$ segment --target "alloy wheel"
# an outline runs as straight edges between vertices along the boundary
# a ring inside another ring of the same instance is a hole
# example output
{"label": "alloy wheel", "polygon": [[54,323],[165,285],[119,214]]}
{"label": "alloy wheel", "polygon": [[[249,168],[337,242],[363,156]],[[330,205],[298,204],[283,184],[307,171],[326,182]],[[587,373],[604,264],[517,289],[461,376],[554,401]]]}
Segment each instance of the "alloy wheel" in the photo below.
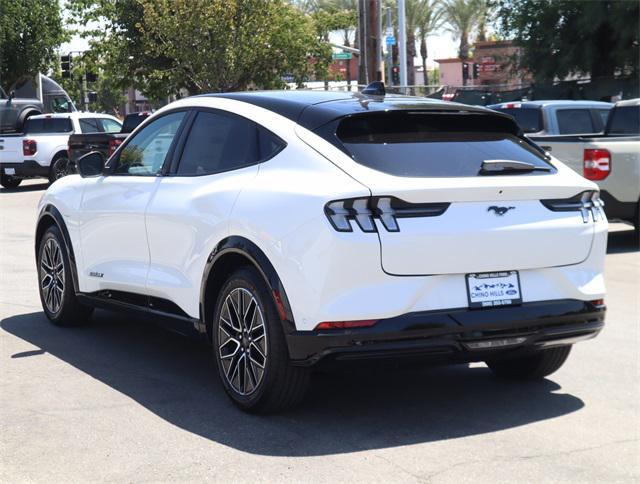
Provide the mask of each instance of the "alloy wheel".
{"label": "alloy wheel", "polygon": [[235,288],[226,297],[220,312],[218,328],[218,347],[219,357],[226,380],[233,390],[243,396],[252,394],[259,386],[264,376],[267,359],[267,337],[263,313],[256,299],[249,290],[242,288]]}
{"label": "alloy wheel", "polygon": [[40,266],[41,280],[41,288],[45,305],[50,312],[55,314],[60,310],[63,298],[65,281],[64,268],[64,264],[61,247],[55,239],[49,237],[46,241],[41,254]]}

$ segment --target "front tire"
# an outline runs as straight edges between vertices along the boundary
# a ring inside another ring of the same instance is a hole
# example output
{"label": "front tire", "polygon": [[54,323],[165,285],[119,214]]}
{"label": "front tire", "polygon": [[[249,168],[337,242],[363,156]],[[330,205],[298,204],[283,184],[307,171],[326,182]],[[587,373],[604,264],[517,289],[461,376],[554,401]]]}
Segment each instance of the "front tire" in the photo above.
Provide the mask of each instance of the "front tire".
{"label": "front tire", "polygon": [[0,176],[0,185],[7,189],[14,189],[18,187],[21,183],[22,180],[13,176],[9,175],[4,175],[4,174]]}
{"label": "front tire", "polygon": [[45,232],[40,241],[38,248],[38,284],[41,302],[45,314],[52,323],[62,326],[73,326],[87,324],[93,309],[81,304],[76,297],[72,278],[71,267],[63,237],[57,226],[51,226]]}
{"label": "front tire", "polygon": [[245,411],[253,413],[273,413],[293,407],[301,401],[308,387],[309,375],[307,369],[291,366],[280,319],[273,300],[262,277],[255,269],[246,267],[234,272],[223,286],[218,298],[212,328],[213,349],[220,378],[227,394],[236,405]]}
{"label": "front tire", "polygon": [[558,370],[564,364],[568,357],[571,350],[571,345],[554,348],[545,349],[527,356],[515,358],[505,358],[486,361],[487,366],[491,369],[496,376],[510,379],[531,380],[542,379]]}

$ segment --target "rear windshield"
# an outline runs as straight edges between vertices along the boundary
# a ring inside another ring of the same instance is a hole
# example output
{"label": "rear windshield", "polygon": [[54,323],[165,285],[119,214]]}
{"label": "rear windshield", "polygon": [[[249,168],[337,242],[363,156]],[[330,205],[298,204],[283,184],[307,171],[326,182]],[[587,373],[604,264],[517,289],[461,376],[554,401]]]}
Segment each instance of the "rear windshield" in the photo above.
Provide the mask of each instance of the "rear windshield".
{"label": "rear windshield", "polygon": [[145,112],[142,113],[135,113],[127,115],[124,119],[123,124],[121,131],[123,133],[130,133],[150,115]]}
{"label": "rear windshield", "polygon": [[24,131],[26,133],[37,134],[64,133],[71,132],[73,129],[71,120],[68,118],[43,118],[35,119],[31,118],[26,121]]}
{"label": "rear windshield", "polygon": [[625,106],[623,107],[618,107],[613,110],[610,115],[611,116],[609,130],[609,134],[630,134],[628,135],[640,134],[640,106]]}
{"label": "rear windshield", "polygon": [[533,133],[543,130],[542,110],[538,108],[498,108],[497,111],[513,116],[524,133]]}
{"label": "rear windshield", "polygon": [[[478,175],[485,160],[512,160],[525,162],[548,169],[549,165],[542,154],[526,141],[505,129],[503,119],[494,116],[478,115],[426,114],[401,113],[377,113],[372,115],[356,116],[343,119],[339,125],[336,134],[348,152],[356,162],[382,172],[397,176],[410,177],[469,177]],[[533,171],[525,174],[541,174]]]}

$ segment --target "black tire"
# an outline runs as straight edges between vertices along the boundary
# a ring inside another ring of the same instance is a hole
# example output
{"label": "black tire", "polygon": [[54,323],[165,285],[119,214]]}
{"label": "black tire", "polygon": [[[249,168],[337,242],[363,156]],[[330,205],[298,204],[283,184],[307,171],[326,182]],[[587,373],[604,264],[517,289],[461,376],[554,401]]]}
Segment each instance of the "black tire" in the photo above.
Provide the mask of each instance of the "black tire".
{"label": "black tire", "polygon": [[[215,312],[211,327],[214,357],[217,363],[219,376],[227,394],[238,407],[247,412],[264,414],[282,411],[294,407],[303,399],[309,384],[309,372],[304,368],[291,366],[281,322],[273,299],[261,275],[253,268],[246,267],[238,270],[229,277],[223,286],[217,299]],[[237,316],[238,312],[246,314],[243,319],[250,319],[246,327]],[[252,305],[261,312],[251,312]],[[264,370],[260,365],[262,361]]]}
{"label": "black tire", "polygon": [[92,312],[93,308],[81,304],[75,294],[72,277],[71,267],[62,235],[57,226],[51,226],[44,233],[38,244],[38,284],[40,297],[44,313],[52,323],[62,326],[75,326],[87,324]]}
{"label": "black tire", "polygon": [[541,379],[557,371],[564,363],[567,359],[571,350],[571,345],[546,349],[527,356],[516,358],[506,358],[486,361],[486,363],[496,376],[505,378],[514,379],[532,380]]}
{"label": "black tire", "polygon": [[18,187],[21,183],[22,180],[13,176],[9,175],[4,175],[4,174],[0,176],[0,185],[7,189],[14,189]]}
{"label": "black tire", "polygon": [[69,161],[68,157],[65,155],[60,155],[55,158],[52,161],[49,173],[49,183],[53,183],[57,180],[63,177],[68,175]]}

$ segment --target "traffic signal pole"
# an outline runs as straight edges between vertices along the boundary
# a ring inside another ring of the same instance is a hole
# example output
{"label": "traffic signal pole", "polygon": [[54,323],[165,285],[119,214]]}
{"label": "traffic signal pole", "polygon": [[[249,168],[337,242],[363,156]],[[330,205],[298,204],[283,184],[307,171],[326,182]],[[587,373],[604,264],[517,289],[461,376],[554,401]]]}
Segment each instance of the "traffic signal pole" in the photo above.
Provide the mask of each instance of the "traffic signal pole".
{"label": "traffic signal pole", "polygon": [[406,25],[405,4],[405,0],[398,0],[398,27],[399,33],[398,37],[399,59],[400,67],[399,65],[400,81],[400,86],[407,86],[407,61],[406,38]]}

